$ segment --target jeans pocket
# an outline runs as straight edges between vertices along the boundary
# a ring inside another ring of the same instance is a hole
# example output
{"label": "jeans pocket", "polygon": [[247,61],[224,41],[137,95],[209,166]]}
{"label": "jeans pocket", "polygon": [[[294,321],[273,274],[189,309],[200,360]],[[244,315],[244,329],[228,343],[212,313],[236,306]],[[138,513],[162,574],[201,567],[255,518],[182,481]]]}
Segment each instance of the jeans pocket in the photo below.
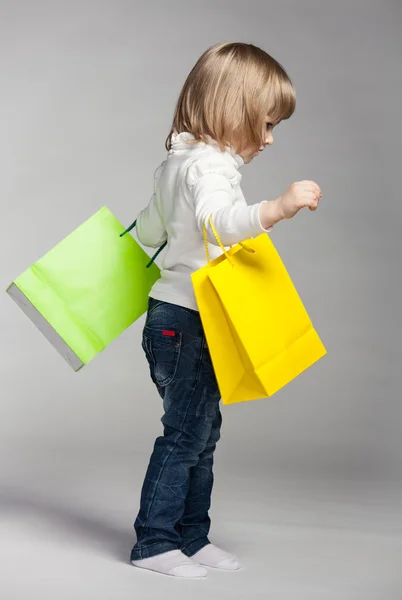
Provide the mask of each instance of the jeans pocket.
{"label": "jeans pocket", "polygon": [[142,346],[149,364],[151,377],[154,383],[160,387],[165,387],[173,381],[176,374],[179,362],[182,342],[182,335],[179,331],[158,329],[145,325],[143,332],[143,337]]}

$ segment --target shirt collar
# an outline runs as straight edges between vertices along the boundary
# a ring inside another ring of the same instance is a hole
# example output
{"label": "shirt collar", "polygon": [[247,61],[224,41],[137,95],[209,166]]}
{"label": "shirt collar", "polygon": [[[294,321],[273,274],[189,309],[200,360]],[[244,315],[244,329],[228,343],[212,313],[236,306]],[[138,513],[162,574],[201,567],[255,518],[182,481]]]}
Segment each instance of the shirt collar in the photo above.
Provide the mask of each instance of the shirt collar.
{"label": "shirt collar", "polygon": [[[196,138],[190,133],[188,132],[182,132],[178,134],[173,132],[171,140],[172,148],[169,152],[173,152],[174,150],[187,148],[187,149],[192,147],[185,143]],[[242,167],[245,163],[241,155],[236,152],[232,146],[226,145],[225,147],[225,151],[230,154],[236,163],[238,168]],[[206,134],[207,141],[208,139],[208,144],[206,144],[203,142],[199,142],[199,144],[208,145],[213,146],[220,150],[218,143],[210,136]]]}

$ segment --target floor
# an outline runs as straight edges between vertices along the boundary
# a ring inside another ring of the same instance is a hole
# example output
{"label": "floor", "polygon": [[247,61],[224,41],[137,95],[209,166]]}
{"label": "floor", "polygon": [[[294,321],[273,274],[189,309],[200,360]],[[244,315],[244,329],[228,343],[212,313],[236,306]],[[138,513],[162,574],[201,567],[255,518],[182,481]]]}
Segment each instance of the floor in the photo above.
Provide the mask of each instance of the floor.
{"label": "floor", "polygon": [[208,596],[214,600],[232,600],[236,598],[295,600],[402,600],[402,523],[400,507],[401,494],[389,483],[316,479],[309,481],[301,477],[282,479],[269,473],[259,477],[237,473],[224,465],[217,465],[212,512],[212,541],[236,554],[244,565],[241,571],[230,573],[210,570],[207,578],[202,580],[181,580],[136,569],[127,561],[134,538],[132,523],[135,516],[146,457],[98,449],[97,452],[73,449],[48,452],[43,448],[35,452],[13,454],[11,458],[4,454],[1,461],[2,483],[0,491],[0,599],[5,600],[76,600],[112,600],[169,598],[197,600]]}

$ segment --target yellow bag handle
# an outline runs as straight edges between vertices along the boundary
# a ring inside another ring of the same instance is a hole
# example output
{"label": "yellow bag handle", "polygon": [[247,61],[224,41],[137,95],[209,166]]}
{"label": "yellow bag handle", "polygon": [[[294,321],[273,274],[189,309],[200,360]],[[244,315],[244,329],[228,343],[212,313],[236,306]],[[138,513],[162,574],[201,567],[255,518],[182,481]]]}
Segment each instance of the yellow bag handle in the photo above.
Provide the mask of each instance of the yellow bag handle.
{"label": "yellow bag handle", "polygon": [[[232,267],[234,266],[234,262],[228,253],[223,245],[215,228],[212,221],[212,214],[209,218],[209,223],[211,227],[213,233],[219,245]],[[208,245],[207,232],[205,222],[203,222],[203,228],[204,242],[208,264],[211,263]],[[247,251],[251,253],[255,253],[255,249],[252,248],[241,242],[238,244]],[[232,246],[229,247],[232,248]]]}

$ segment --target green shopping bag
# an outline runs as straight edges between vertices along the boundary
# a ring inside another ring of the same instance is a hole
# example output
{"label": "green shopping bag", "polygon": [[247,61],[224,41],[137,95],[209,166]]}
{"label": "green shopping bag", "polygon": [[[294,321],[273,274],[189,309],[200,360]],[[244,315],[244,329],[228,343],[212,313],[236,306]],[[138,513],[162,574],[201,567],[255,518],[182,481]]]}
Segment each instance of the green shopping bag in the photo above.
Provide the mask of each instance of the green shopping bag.
{"label": "green shopping bag", "polygon": [[72,367],[76,372],[90,361],[147,310],[148,294],[155,281],[160,277],[160,270],[153,261],[166,244],[162,246],[151,260],[131,235],[122,237],[135,226],[135,222],[122,234],[122,226],[107,207],[103,207],[13,281],[7,290],[9,294]]}

